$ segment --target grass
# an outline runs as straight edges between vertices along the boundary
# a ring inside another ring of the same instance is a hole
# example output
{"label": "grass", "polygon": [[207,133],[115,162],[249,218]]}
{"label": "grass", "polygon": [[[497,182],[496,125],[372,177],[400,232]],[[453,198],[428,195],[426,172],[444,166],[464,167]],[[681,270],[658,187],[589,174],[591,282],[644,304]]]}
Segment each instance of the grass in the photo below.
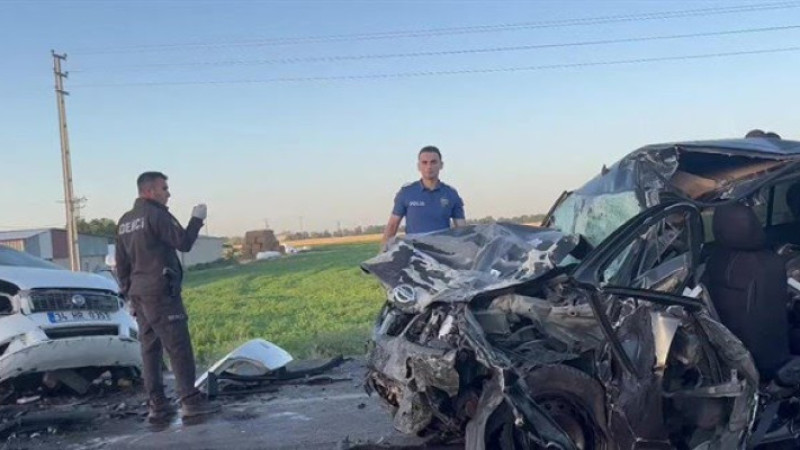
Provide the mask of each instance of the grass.
{"label": "grass", "polygon": [[189,272],[184,285],[184,297],[190,317],[190,327],[196,355],[201,366],[212,363],[242,343],[254,338],[263,338],[284,348],[296,357],[314,357],[363,353],[372,325],[385,297],[383,290],[377,280],[361,271],[358,264],[375,255],[378,250],[376,244],[352,244],[326,247],[276,260],[254,262],[246,265]]}

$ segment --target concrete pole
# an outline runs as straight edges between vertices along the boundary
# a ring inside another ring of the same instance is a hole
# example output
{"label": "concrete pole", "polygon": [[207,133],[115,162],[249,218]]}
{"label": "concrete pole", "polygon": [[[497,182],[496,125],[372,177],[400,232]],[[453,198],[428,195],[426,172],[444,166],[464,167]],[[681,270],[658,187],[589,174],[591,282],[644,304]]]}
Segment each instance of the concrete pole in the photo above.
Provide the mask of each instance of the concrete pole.
{"label": "concrete pole", "polygon": [[75,200],[73,191],[71,162],[64,97],[69,94],[63,89],[63,80],[68,75],[61,70],[61,62],[66,59],[66,54],[60,55],[52,51],[55,81],[55,88],[58,110],[62,163],[66,216],[67,239],[69,254],[70,268],[74,271],[80,271],[80,259],[77,228],[74,211],[75,205]]}

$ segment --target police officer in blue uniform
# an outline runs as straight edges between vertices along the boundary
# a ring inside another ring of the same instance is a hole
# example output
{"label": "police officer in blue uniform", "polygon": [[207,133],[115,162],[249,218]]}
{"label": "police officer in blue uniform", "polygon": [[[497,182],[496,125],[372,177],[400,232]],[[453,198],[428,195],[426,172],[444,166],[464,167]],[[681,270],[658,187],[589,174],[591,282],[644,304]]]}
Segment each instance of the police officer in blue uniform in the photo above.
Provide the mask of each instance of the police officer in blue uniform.
{"label": "police officer in blue uniform", "polygon": [[396,195],[392,212],[384,231],[381,248],[385,250],[389,241],[394,238],[404,217],[407,235],[420,234],[432,232],[451,228],[451,221],[455,227],[466,225],[464,207],[464,203],[455,189],[439,180],[439,173],[443,166],[440,149],[433,146],[426,146],[419,151],[417,167],[421,175],[421,180],[404,185]]}

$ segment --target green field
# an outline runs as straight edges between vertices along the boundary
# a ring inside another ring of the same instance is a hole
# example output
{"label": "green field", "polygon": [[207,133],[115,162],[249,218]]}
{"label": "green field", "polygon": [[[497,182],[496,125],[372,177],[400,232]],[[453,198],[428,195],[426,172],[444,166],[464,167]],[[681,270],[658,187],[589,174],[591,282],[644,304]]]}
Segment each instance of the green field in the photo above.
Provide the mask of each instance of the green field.
{"label": "green field", "polygon": [[377,254],[377,244],[355,244],[351,245],[330,246],[276,260],[254,262],[246,265],[189,272],[184,285],[184,298],[189,314],[192,337],[199,365],[207,365],[249,339],[262,338],[279,345],[296,357],[312,357],[364,353],[367,339],[385,295],[377,280],[361,271],[358,264]]}

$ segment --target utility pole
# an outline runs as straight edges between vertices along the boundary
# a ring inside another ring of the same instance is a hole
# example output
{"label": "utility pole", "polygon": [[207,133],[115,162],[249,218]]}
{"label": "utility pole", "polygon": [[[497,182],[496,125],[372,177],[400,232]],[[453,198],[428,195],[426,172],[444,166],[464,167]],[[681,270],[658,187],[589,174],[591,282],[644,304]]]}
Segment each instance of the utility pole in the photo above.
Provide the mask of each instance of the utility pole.
{"label": "utility pole", "polygon": [[67,239],[71,271],[80,271],[80,259],[77,230],[75,216],[75,200],[73,192],[71,163],[64,97],[69,94],[64,90],[63,81],[68,76],[61,68],[61,62],[67,59],[66,54],[60,55],[51,49],[55,82],[55,88],[58,110],[64,189],[66,216]]}

